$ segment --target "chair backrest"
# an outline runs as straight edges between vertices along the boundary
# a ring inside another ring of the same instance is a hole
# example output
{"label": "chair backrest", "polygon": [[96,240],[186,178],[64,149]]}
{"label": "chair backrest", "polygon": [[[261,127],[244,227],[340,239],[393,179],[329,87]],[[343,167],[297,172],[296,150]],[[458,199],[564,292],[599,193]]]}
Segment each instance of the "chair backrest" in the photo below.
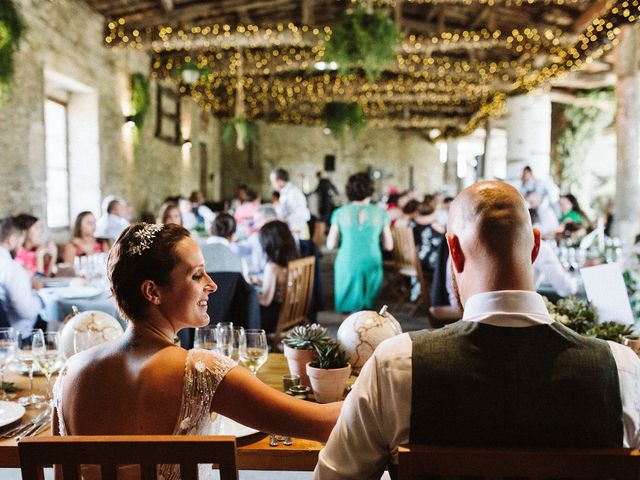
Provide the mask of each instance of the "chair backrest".
{"label": "chair backrest", "polygon": [[100,465],[102,480],[116,480],[118,465],[140,465],[141,478],[145,480],[157,478],[157,464],[175,464],[180,465],[181,480],[196,480],[198,476],[198,464],[215,464],[219,466],[221,480],[237,480],[235,436],[189,436],[155,435],[153,436],[73,436],[27,437],[19,442],[19,453],[23,480],[36,480],[42,473],[43,465],[61,465],[64,480],[76,480],[80,478],[80,465]]}
{"label": "chair backrest", "polygon": [[1,298],[0,301],[0,328],[8,328],[11,326],[9,320],[8,314],[7,307]]}
{"label": "chair backrest", "polygon": [[393,242],[392,257],[394,261],[396,269],[399,270],[404,268],[409,269],[416,268],[417,256],[417,251],[413,234],[413,231],[411,227],[394,227],[390,230],[392,231]]}
{"label": "chair backrest", "polygon": [[316,260],[312,255],[288,262],[286,289],[279,315],[272,346],[276,348],[284,332],[294,326],[304,323],[307,319],[312,294],[314,279],[315,264]]}
{"label": "chair backrest", "polygon": [[640,479],[640,454],[637,450],[625,449],[548,449],[447,447],[406,445],[399,448],[398,480],[415,480],[429,476],[458,477],[466,476],[485,477],[494,479],[510,477],[538,479],[558,478],[569,479],[588,479],[602,478],[623,480]]}

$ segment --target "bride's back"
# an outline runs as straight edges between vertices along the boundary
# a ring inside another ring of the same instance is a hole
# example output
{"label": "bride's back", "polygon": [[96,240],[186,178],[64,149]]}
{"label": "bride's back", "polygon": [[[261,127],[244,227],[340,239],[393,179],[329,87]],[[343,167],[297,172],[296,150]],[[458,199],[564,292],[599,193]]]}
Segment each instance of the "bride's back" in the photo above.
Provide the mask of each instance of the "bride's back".
{"label": "bride's back", "polygon": [[67,435],[132,434],[172,434],[176,425],[181,403],[186,352],[178,347],[159,347],[150,339],[138,339],[131,341],[131,332],[127,331],[120,340],[100,346],[74,356],[69,362],[64,372],[58,391],[64,430]]}

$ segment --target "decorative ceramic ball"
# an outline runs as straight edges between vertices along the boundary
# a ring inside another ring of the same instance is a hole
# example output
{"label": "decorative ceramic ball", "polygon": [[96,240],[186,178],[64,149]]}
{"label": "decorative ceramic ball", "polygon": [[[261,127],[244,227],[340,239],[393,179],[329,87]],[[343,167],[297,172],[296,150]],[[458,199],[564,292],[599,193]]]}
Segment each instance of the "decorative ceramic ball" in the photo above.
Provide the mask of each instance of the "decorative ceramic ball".
{"label": "decorative ceramic ball", "polygon": [[[112,316],[104,312],[91,310],[79,313],[70,318],[65,324],[61,332],[61,345],[64,356],[68,358],[78,351],[86,349],[98,344],[120,337],[124,331],[120,323]],[[74,349],[74,340],[76,344]]]}
{"label": "decorative ceramic ball", "polygon": [[349,362],[352,366],[354,372],[359,372],[362,367],[370,357],[377,346],[385,339],[401,334],[402,330],[400,324],[391,314],[387,313],[387,306],[385,305],[379,312],[369,311],[362,311],[353,313],[343,321],[338,330],[337,337],[342,347],[346,352],[349,358]]}

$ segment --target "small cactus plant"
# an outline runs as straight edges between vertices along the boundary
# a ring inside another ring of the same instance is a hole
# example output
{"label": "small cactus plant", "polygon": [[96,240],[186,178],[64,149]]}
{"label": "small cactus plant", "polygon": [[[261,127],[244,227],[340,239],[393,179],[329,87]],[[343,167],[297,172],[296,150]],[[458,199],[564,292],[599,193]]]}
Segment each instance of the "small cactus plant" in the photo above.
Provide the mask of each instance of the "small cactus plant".
{"label": "small cactus plant", "polygon": [[313,324],[294,327],[283,341],[290,348],[306,350],[311,350],[318,346],[323,345],[331,341],[331,339],[327,334],[327,329],[317,324]]}
{"label": "small cactus plant", "polygon": [[312,367],[323,369],[336,369],[348,366],[348,362],[346,352],[340,347],[339,343],[331,339],[329,342],[315,346],[316,354],[315,360],[311,364]]}

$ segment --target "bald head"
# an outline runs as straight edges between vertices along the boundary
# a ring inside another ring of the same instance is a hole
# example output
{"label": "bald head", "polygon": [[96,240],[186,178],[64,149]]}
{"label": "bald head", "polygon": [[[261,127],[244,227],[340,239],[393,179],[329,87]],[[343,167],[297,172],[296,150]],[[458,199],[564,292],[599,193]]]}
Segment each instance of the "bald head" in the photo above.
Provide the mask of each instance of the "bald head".
{"label": "bald head", "polygon": [[[451,204],[448,220],[447,237],[458,284],[464,274],[467,279],[467,290],[488,289],[500,290],[509,289],[529,289],[532,281],[532,262],[536,255],[539,244],[539,236],[534,232],[525,200],[515,188],[504,182],[487,181],[474,184],[462,191]],[[498,286],[496,282],[503,284]]]}

